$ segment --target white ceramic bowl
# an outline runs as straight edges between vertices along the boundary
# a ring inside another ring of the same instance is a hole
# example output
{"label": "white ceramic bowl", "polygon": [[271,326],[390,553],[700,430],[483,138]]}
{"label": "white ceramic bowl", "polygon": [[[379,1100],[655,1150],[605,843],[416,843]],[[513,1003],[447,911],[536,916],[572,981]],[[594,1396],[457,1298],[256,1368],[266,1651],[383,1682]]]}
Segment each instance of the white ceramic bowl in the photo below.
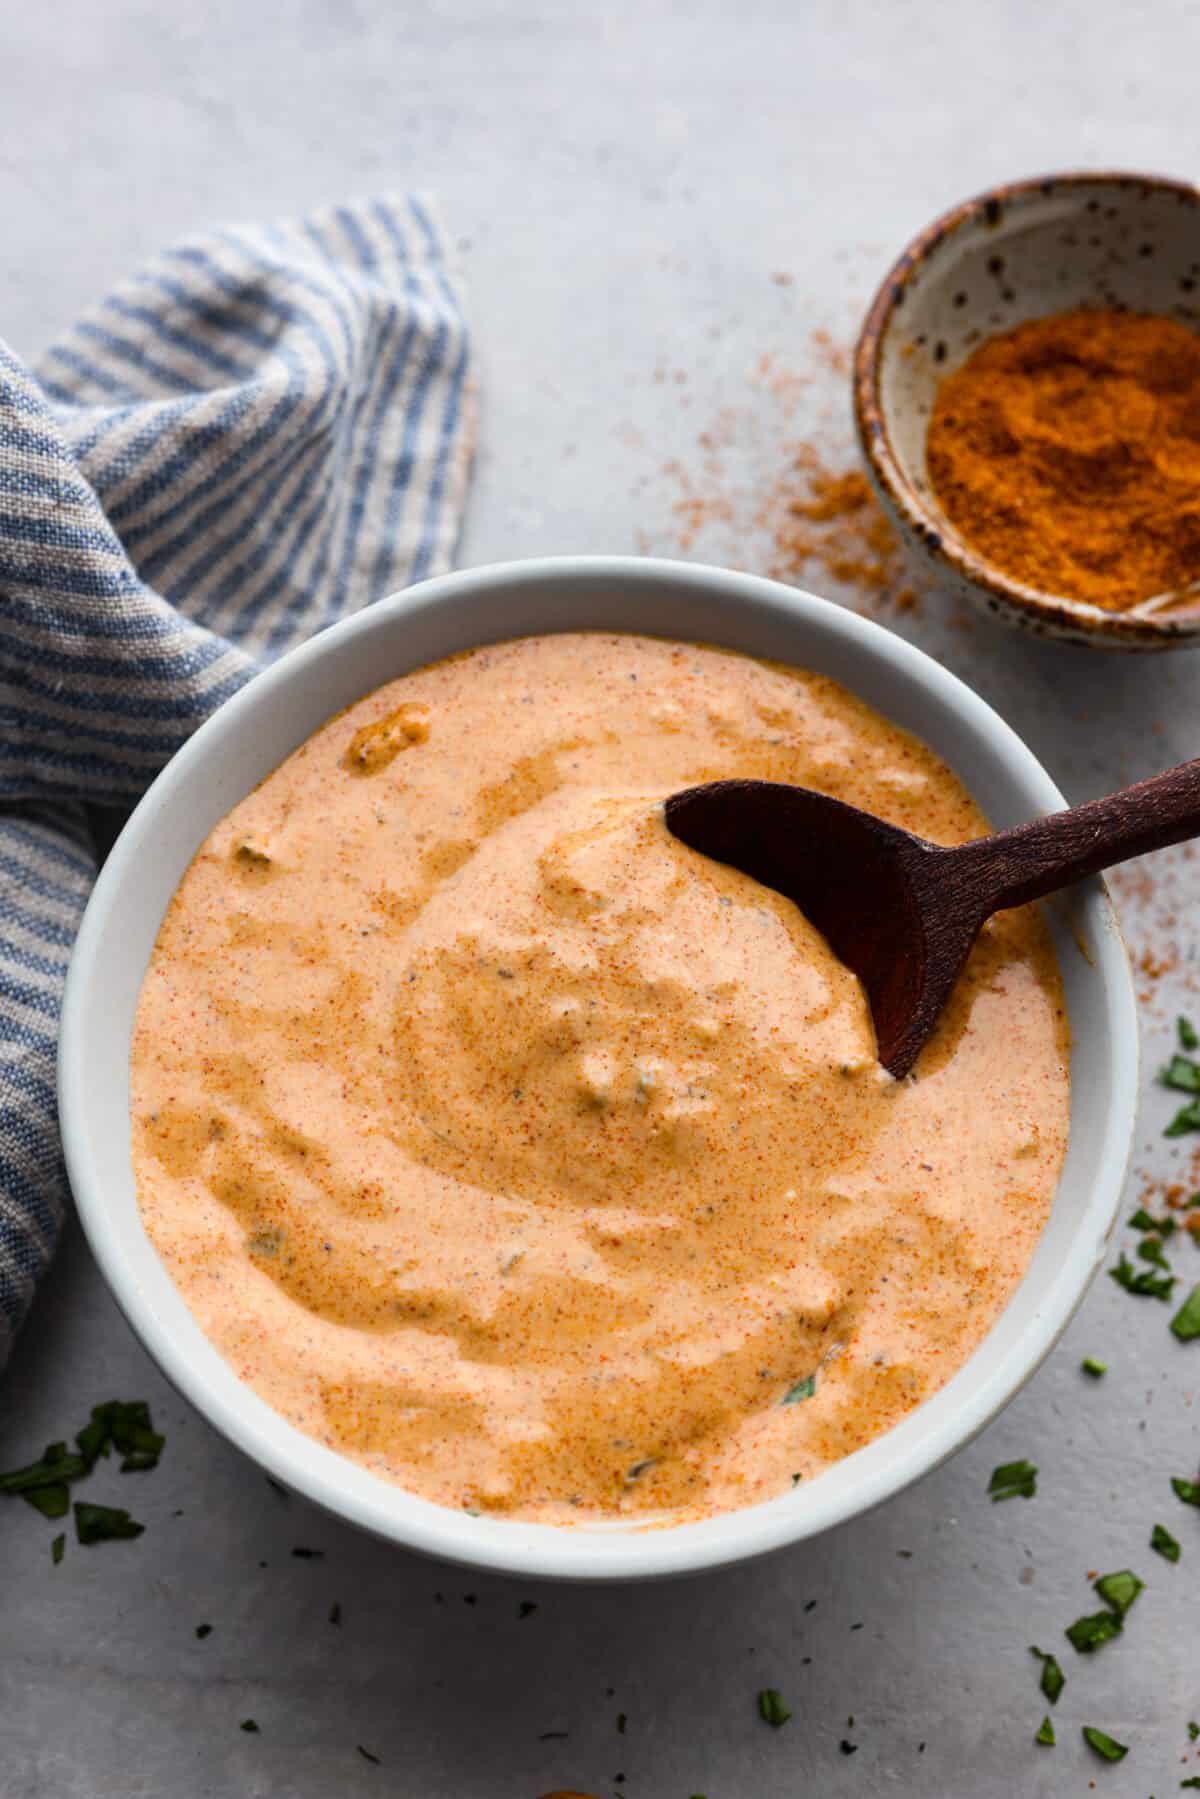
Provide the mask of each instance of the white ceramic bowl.
{"label": "white ceramic bowl", "polygon": [[1133,1127],[1137,1068],[1137,1020],[1126,958],[1106,890],[1095,880],[1074,891],[1051,915],[1074,1032],[1072,1126],[1068,1157],[1048,1226],[1015,1297],[972,1358],[943,1389],[888,1433],[803,1487],[756,1507],[664,1530],[618,1526],[563,1528],[471,1516],[429,1503],[377,1478],[296,1430],[244,1385],[203,1335],[155,1254],[140,1223],[130,1155],[128,1052],[140,984],[164,912],[197,847],[224,814],[332,714],[392,677],[480,642],[566,629],[624,630],[716,643],[825,672],[931,745],[960,774],[997,827],[1062,806],[1062,797],[1032,754],[985,703],[931,659],[879,626],[819,599],[749,575],[636,558],[567,558],[484,568],[437,579],[378,603],[288,655],[220,708],[160,775],[130,820],[100,873],[72,958],[62,1017],[59,1090],[67,1167],[87,1235],[120,1307],[167,1377],[216,1427],[275,1477],[336,1514],[398,1543],[452,1560],[548,1578],[623,1579],[666,1575],[729,1563],[811,1536],[874,1506],[930,1470],[978,1432],[1028,1379],[1063,1329],[1100,1262],[1121,1189]]}

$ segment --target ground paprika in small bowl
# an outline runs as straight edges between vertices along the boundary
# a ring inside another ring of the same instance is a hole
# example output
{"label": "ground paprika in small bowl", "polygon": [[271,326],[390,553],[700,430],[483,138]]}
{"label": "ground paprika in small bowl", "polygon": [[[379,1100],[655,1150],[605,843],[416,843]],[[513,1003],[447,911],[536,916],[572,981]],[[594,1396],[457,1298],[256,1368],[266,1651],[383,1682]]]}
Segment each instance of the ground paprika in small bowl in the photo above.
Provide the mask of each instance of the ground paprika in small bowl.
{"label": "ground paprika in small bowl", "polygon": [[1139,175],[1054,176],[994,190],[946,215],[915,240],[891,271],[869,312],[855,353],[855,418],[868,469],[891,519],[947,586],[1033,631],[1101,647],[1162,648],[1200,645],[1200,193],[1184,184]]}

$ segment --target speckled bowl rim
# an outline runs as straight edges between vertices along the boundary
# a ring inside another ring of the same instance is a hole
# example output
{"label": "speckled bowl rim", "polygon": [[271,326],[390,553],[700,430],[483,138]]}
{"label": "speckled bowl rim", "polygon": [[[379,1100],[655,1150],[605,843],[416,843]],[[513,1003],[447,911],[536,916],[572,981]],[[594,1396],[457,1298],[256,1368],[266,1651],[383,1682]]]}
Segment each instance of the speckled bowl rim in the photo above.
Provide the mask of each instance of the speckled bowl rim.
{"label": "speckled bowl rim", "polygon": [[1049,593],[1011,579],[950,532],[942,515],[926,504],[905,473],[894,449],[880,387],[883,342],[912,276],[950,236],[977,219],[1036,195],[1048,196],[1060,189],[1123,188],[1159,191],[1200,206],[1200,187],[1181,179],[1129,171],[1077,170],[1028,178],[991,187],[945,211],[911,240],[886,274],[866,314],[855,346],[852,379],[854,416],[860,446],[877,487],[893,505],[936,569],[940,563],[987,598],[1041,626],[1128,647],[1166,646],[1200,636],[1200,614],[1185,620],[1106,611],[1089,603]]}
{"label": "speckled bowl rim", "polygon": [[1073,1193],[1070,1231],[1053,1257],[1042,1242],[1010,1302],[967,1363],[900,1423],[799,1490],[740,1510],[664,1528],[563,1527],[461,1513],[410,1494],[300,1431],[243,1382],[203,1332],[151,1245],[138,1214],[131,1167],[128,1058],[136,996],[162,916],[207,830],[341,705],[410,668],[474,645],[546,630],[631,630],[726,644],[824,671],[936,745],[953,765],[991,770],[1016,814],[1031,816],[1063,807],[1063,797],[1032,751],[982,698],[929,655],[877,623],[808,593],[750,574],[635,556],[567,556],[479,567],[429,580],[367,606],[279,659],[212,713],[164,768],[132,814],[99,873],[71,957],[61,1016],[57,1092],[66,1166],[84,1231],[117,1304],[166,1377],[216,1429],[282,1483],[334,1514],[387,1540],[441,1559],[524,1576],[598,1582],[660,1578],[728,1565],[797,1543],[860,1515],[911,1484],[964,1446],[1014,1398],[1057,1342],[1104,1260],[1131,1152],[1138,1090],[1137,1010],[1129,964],[1110,897],[1099,878],[1079,885],[1065,932],[1080,946],[1096,1011],[1081,1039],[1088,1064],[1079,1090],[1105,1093],[1081,1166],[1063,1171]]}

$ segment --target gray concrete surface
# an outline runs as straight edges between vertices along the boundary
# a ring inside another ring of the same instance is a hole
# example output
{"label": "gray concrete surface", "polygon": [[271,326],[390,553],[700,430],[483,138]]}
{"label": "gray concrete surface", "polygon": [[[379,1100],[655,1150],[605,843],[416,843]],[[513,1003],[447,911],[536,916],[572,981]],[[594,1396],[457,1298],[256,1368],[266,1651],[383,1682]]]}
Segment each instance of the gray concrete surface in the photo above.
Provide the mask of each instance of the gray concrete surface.
{"label": "gray concrete surface", "polygon": [[[686,1582],[625,1591],[548,1588],[444,1570],[373,1542],[276,1494],[166,1388],[118,1315],[74,1232],[0,1389],[0,1467],[25,1458],[110,1394],[148,1396],[170,1439],[157,1473],[101,1486],[146,1521],[140,1541],[48,1559],[49,1527],[18,1503],[0,1513],[0,1794],[5,1799],[400,1796],[404,1799],[530,1799],[561,1787],[628,1799],[841,1799],[841,1795],[1072,1796],[1161,1799],[1200,1766],[1185,1725],[1200,1709],[1195,1627],[1200,1517],[1171,1498],[1168,1475],[1195,1473],[1199,1353],[1169,1338],[1166,1308],[1099,1281],[1059,1351],[982,1440],[882,1512],[765,1563]],[[1196,173],[1200,15],[1194,5],[890,0],[609,0],[605,6],[531,1],[211,0],[205,7],[3,0],[0,10],[0,334],[27,353],[163,240],[206,223],[272,213],[392,183],[435,190],[469,270],[483,397],[481,452],[461,559],[678,545],[676,458],[699,469],[698,436],[723,414],[738,421],[722,478],[751,493],[778,475],[787,431],[844,439],[842,382],[810,352],[814,327],[845,340],[888,255],[935,210],[994,179],[1082,163]],[[1033,645],[963,619],[934,597],[898,626],[970,679],[1028,738],[1073,798],[1196,753],[1200,659],[1114,660]],[[1126,921],[1137,953],[1178,941],[1181,968],[1145,985],[1147,1066],[1155,1066],[1189,972],[1197,878],[1186,860],[1158,859],[1154,894],[1126,886]],[[1058,1633],[1088,1605],[1087,1573],[1131,1564],[1150,1583],[1121,1640],[1085,1662]],[[1054,1751],[1032,1746],[1043,1709],[1028,1643],[1058,1644],[1068,1676]],[[1025,1454],[1043,1468],[1037,1500],[992,1507],[983,1494],[992,1465]],[[1163,1175],[1188,1159],[1160,1136],[1167,1101],[1147,1087],[1136,1168]],[[762,566],[763,545],[735,520],[702,533],[689,552]],[[785,424],[777,393],[751,377],[764,352],[811,374]],[[1104,1767],[1079,1742],[1088,1722],[1132,1745],[1121,1767]],[[755,1691],[781,1689],[795,1714],[780,1732],[758,1722]],[[1185,1543],[1175,1569],[1146,1548],[1159,1518]],[[1100,1386],[1078,1374],[1084,1352],[1112,1362]]]}

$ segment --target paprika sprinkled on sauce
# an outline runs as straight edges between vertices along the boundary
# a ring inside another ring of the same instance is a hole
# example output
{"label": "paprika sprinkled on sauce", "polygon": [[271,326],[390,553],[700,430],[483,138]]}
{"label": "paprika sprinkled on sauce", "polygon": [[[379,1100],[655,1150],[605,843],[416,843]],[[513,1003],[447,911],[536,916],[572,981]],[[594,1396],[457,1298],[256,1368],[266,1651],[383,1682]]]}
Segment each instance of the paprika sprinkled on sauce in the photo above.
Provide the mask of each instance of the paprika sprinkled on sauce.
{"label": "paprika sprinkled on sauce", "polygon": [[937,501],[957,533],[1000,571],[1041,592],[1119,611],[1200,582],[1200,335],[1170,318],[1117,311],[1081,309],[1031,321],[986,342],[940,385],[927,437],[927,467]]}
{"label": "paprika sprinkled on sauce", "polygon": [[618,1517],[649,1524],[700,1517],[786,1492],[892,1426],[967,1359],[1019,1281],[1047,1216],[1068,1135],[1068,1047],[1057,968],[1043,923],[1031,909],[1001,914],[987,926],[915,1078],[896,1084],[878,1066],[862,990],[800,914],[777,894],[688,850],[665,830],[660,802],[675,787],[735,774],[813,785],[943,843],[978,835],[985,823],[961,784],[930,751],[828,680],[715,649],[628,636],[569,633],[484,648],[402,677],[329,722],[216,827],[195,858],[165,918],[141,994],[132,1054],[132,1133],[140,1205],[148,1233],[203,1329],[243,1379],[302,1430],[392,1481],[444,1505],[569,1525]]}

